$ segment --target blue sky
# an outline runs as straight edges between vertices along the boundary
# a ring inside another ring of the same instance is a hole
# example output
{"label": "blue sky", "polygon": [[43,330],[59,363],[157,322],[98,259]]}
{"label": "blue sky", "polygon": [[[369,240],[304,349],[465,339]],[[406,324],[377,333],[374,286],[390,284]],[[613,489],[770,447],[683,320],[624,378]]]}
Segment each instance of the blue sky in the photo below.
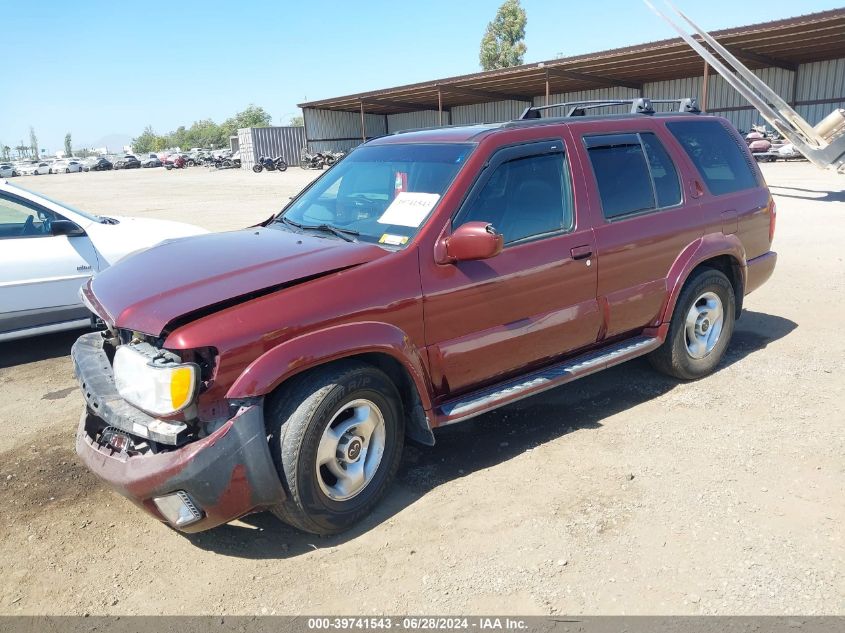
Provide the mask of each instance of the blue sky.
{"label": "blue sky", "polygon": [[[502,0],[462,0],[414,2],[406,0],[230,2],[180,0],[176,2],[52,1],[36,2],[1,0],[0,5],[0,49],[3,53],[0,99],[0,141],[11,146],[28,141],[29,125],[35,128],[41,146],[52,151],[62,147],[65,132],[72,132],[76,145],[91,144],[110,135],[135,136],[148,124],[161,133],[206,117],[221,121],[252,102],[271,112],[275,124],[287,124],[299,102],[477,71],[479,38]],[[526,62],[547,60],[561,53],[573,55],[671,37],[673,33],[638,0],[606,0],[587,2],[522,0],[528,16]],[[677,1],[679,5],[708,30],[777,19],[842,6],[842,0],[710,0],[706,2]]]}

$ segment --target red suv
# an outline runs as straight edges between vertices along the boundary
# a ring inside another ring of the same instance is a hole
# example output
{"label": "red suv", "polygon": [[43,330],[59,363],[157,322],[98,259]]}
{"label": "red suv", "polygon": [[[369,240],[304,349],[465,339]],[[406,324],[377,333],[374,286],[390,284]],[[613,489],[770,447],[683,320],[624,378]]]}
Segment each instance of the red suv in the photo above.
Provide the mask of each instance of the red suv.
{"label": "red suv", "polygon": [[78,430],[77,451],[89,469],[156,517],[185,532],[205,530],[253,511],[269,510],[299,529],[322,534],[341,532],[370,511],[384,493],[396,471],[405,438],[432,445],[435,430],[647,353],[656,369],[686,381],[712,373],[728,346],[745,297],[773,274],[775,206],[759,170],[743,140],[725,119],[688,113],[654,114],[645,100],[637,113],[614,116],[568,116],[400,133],[366,142],[321,176],[276,215],[256,228],[170,241],[130,257],[100,274],[83,289],[84,301],[108,329],[82,336],[72,349],[75,369],[87,402]]}

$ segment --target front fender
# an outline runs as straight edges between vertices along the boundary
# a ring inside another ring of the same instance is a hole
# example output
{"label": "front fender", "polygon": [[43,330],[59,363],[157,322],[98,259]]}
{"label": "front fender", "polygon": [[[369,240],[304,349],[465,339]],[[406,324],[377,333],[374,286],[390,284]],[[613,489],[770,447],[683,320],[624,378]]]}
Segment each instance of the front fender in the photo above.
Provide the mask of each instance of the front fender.
{"label": "front fender", "polygon": [[[745,288],[747,267],[745,248],[737,236],[732,234],[712,233],[700,238],[686,247],[674,262],[667,276],[667,300],[661,312],[661,324],[666,324],[670,321],[678,298],[683,287],[692,271],[700,264],[706,260],[725,255],[731,257],[740,269],[742,288]],[[741,297],[743,291],[739,288]]]}
{"label": "front fender", "polygon": [[311,332],[284,342],[266,352],[251,363],[237,379],[226,394],[227,399],[247,398],[266,395],[287,379],[301,372],[338,359],[366,353],[382,353],[390,356],[402,364],[414,382],[423,408],[427,410],[432,407],[426,369],[418,350],[403,331],[394,325],[380,322],[359,322],[335,326]]}

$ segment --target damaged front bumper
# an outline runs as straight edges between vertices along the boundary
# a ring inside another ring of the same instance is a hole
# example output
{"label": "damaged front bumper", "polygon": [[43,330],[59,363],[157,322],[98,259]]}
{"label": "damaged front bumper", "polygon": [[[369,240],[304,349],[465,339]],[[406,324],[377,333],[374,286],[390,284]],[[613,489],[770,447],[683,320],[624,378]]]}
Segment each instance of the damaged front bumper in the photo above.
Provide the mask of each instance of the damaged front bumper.
{"label": "damaged front bumper", "polygon": [[74,369],[87,403],[79,424],[76,441],[76,450],[83,463],[94,473],[120,493],[159,519],[184,532],[199,532],[277,504],[285,498],[269,449],[261,402],[242,406],[234,416],[208,435],[177,447],[163,446],[157,451],[117,450],[108,437],[109,431],[128,436],[133,443],[143,444],[160,436],[164,439],[174,431],[182,433],[181,425],[154,419],[128,404],[117,395],[110,364],[99,332],[82,336],[74,345],[72,351]]}

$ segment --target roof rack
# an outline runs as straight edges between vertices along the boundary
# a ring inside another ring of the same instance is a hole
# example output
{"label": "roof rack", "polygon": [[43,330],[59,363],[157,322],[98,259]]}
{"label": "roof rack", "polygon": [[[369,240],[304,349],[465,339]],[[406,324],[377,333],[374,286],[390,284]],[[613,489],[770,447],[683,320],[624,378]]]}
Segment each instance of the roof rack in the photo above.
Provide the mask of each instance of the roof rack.
{"label": "roof rack", "polygon": [[637,98],[636,99],[602,100],[591,100],[557,103],[540,106],[531,106],[525,109],[518,120],[541,119],[541,111],[553,108],[569,108],[565,117],[585,116],[587,110],[605,107],[610,107],[626,105],[630,106],[630,114],[654,114],[653,104],[678,104],[678,112],[687,113],[700,113],[696,99],[692,98],[672,99],[659,99]]}

